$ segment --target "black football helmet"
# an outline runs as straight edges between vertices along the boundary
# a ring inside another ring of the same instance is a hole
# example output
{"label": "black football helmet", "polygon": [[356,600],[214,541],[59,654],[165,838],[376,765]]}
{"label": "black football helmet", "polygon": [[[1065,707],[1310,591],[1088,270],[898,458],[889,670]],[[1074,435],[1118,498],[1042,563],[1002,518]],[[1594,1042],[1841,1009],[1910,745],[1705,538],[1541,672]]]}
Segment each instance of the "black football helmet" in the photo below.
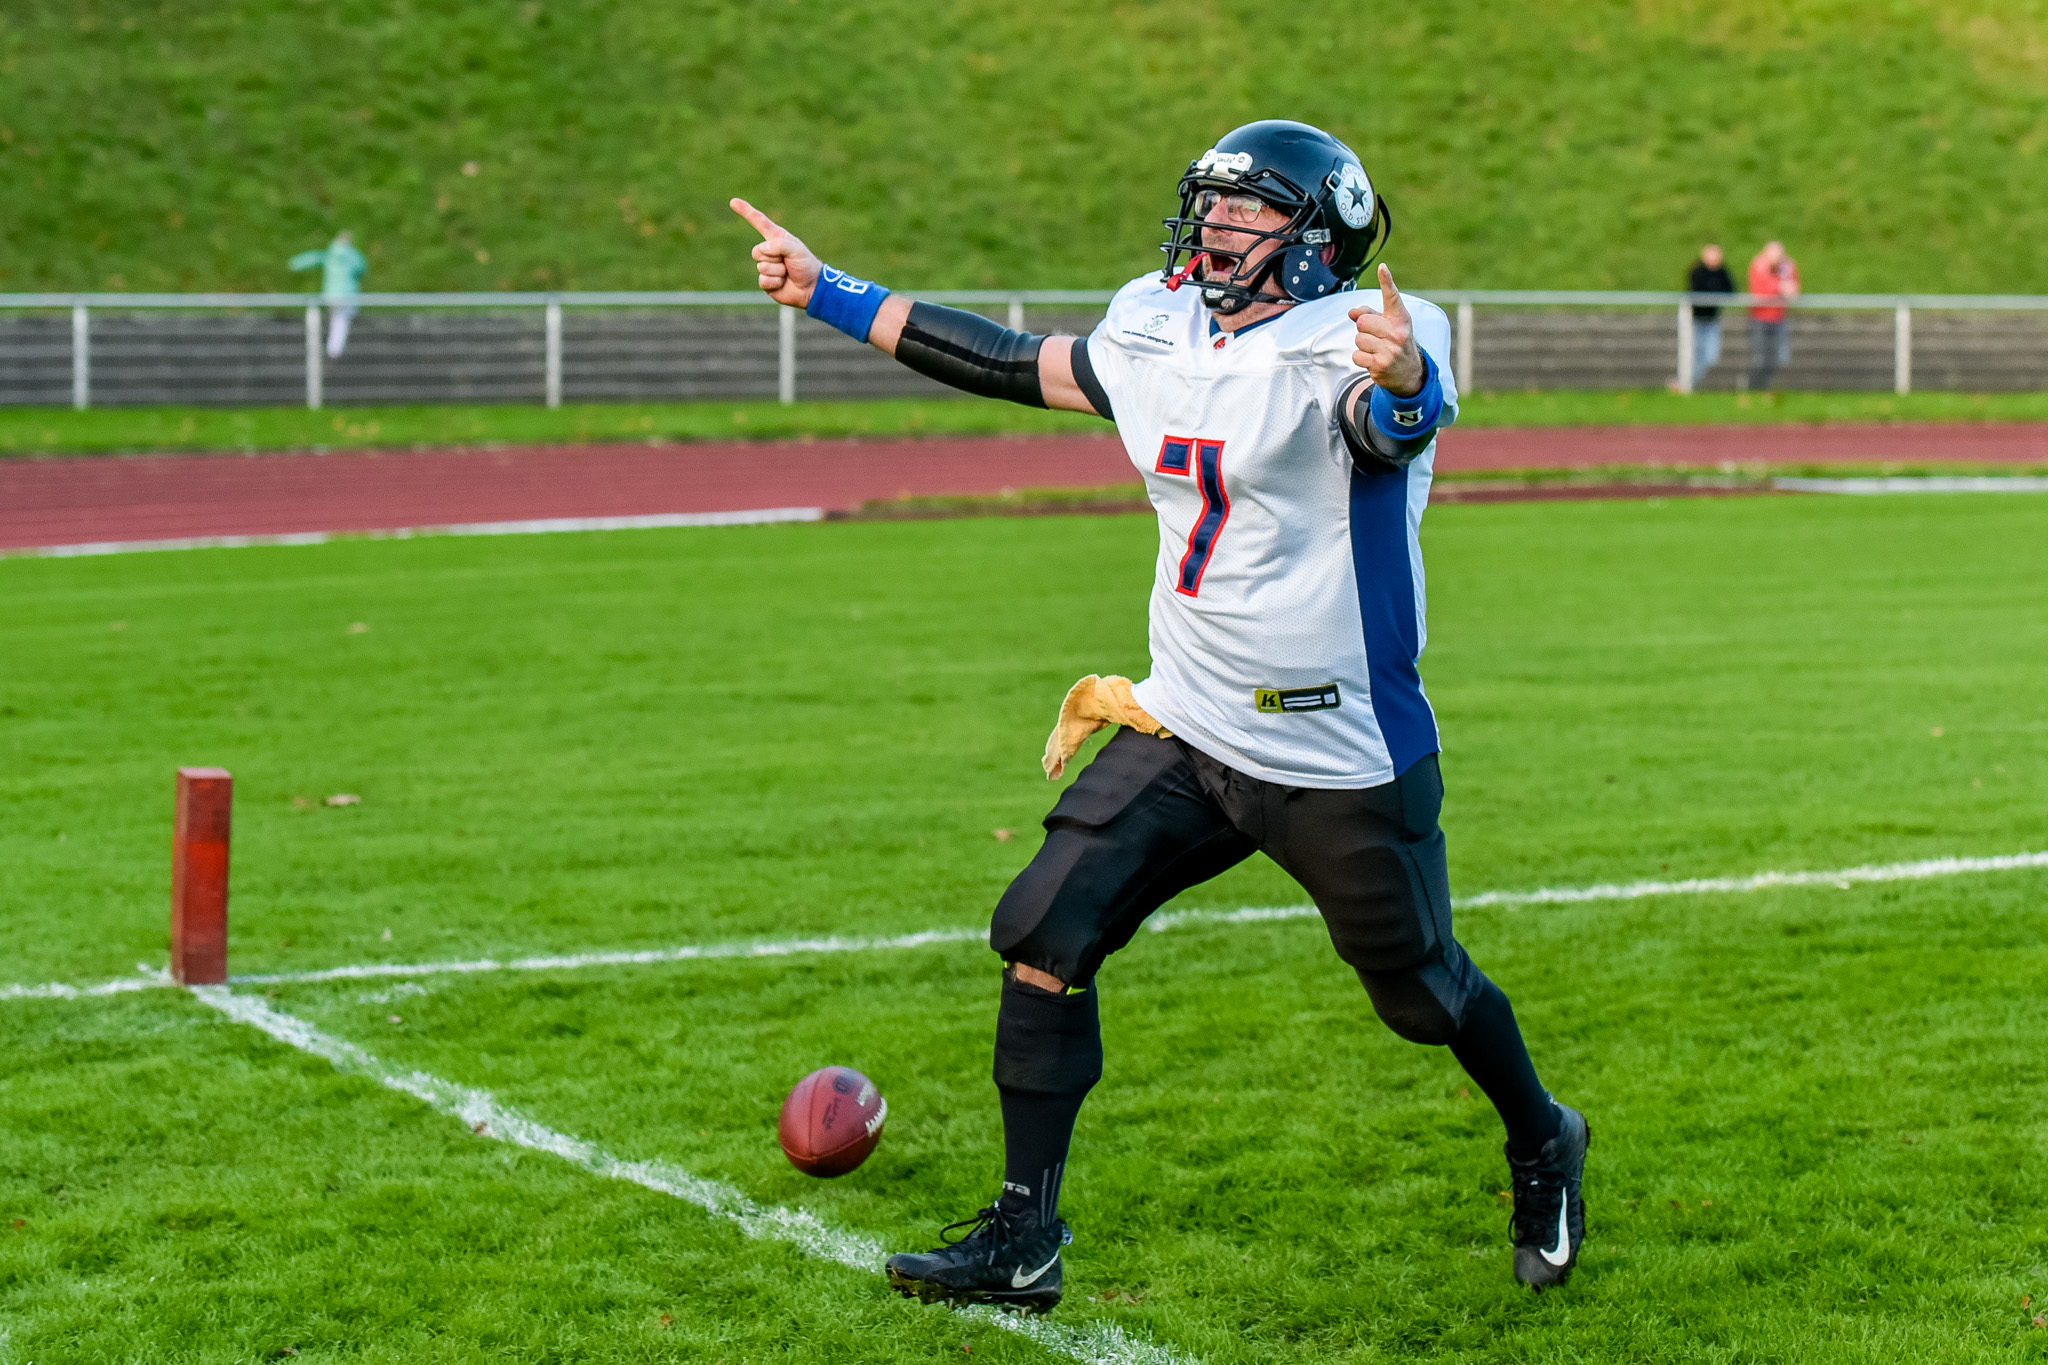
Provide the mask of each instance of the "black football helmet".
{"label": "black football helmet", "polygon": [[[1163,221],[1172,236],[1161,246],[1170,258],[1162,279],[1173,290],[1194,275],[1207,305],[1217,313],[1232,314],[1255,302],[1311,301],[1347,287],[1385,244],[1391,232],[1391,214],[1384,200],[1377,196],[1358,156],[1335,137],[1311,126],[1287,120],[1262,120],[1238,127],[1190,164],[1179,183],[1180,213]],[[1251,195],[1289,216],[1284,227],[1270,232],[1208,221],[1206,194]],[[1243,254],[1213,251],[1203,243],[1203,230],[1220,227],[1253,240]],[[1277,241],[1279,247],[1250,267],[1244,263],[1261,239]],[[1270,277],[1279,293],[1263,288]]]}

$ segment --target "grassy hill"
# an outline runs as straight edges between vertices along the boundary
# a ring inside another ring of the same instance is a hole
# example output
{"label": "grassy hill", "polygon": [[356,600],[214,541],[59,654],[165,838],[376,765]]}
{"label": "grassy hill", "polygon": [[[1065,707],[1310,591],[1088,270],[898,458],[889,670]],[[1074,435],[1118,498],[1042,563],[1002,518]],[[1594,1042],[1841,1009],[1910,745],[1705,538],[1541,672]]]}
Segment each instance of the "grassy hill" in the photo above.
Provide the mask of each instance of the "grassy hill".
{"label": "grassy hill", "polygon": [[2048,6],[2041,0],[1584,0],[1580,3],[1202,0],[1198,3],[954,0],[762,0],[754,5],[545,0],[487,6],[427,0],[13,0],[0,25],[0,289],[298,288],[283,259],[348,225],[372,255],[371,288],[733,287],[747,284],[747,231],[722,206],[736,192],[782,215],[831,259],[904,285],[1108,286],[1149,267],[1177,171],[1217,133],[1251,117],[1294,116],[1329,126],[1359,149],[1399,215],[1392,261],[1414,285],[1670,287],[1700,238],[1718,236],[1739,256],[1779,234],[1801,260],[1809,288],[2047,291]]}

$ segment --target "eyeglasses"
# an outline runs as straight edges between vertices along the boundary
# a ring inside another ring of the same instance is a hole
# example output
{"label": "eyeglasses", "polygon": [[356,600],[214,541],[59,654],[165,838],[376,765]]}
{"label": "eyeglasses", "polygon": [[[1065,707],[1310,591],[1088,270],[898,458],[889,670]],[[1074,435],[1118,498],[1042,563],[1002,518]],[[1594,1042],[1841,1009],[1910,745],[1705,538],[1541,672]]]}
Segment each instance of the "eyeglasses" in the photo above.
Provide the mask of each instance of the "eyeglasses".
{"label": "eyeglasses", "polygon": [[1193,208],[1196,217],[1205,219],[1210,217],[1219,202],[1223,204],[1227,218],[1231,221],[1247,225],[1255,223],[1267,205],[1262,199],[1251,195],[1227,195],[1217,189],[1202,189],[1195,197]]}

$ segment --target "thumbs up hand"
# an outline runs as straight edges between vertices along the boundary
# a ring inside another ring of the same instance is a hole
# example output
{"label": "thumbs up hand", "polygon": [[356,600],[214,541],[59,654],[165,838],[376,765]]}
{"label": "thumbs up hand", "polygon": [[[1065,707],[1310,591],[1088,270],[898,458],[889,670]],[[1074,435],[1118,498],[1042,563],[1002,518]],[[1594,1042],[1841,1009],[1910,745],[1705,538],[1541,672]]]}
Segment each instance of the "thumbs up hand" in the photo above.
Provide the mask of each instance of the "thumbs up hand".
{"label": "thumbs up hand", "polygon": [[1357,327],[1353,363],[1370,371],[1375,383],[1397,397],[1409,397],[1421,391],[1428,373],[1414,336],[1414,324],[1395,284],[1390,268],[1384,262],[1377,270],[1383,305],[1377,313],[1363,306],[1348,312]]}

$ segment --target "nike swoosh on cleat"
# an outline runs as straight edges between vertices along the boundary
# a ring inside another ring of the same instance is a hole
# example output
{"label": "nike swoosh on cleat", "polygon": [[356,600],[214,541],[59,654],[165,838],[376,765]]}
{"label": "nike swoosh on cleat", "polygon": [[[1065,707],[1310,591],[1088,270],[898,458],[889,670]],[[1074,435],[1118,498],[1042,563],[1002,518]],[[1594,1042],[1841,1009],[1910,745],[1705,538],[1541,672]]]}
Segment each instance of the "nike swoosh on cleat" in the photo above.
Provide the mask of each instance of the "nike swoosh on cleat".
{"label": "nike swoosh on cleat", "polygon": [[1054,1266],[1059,1261],[1059,1253],[1056,1249],[1054,1256],[1040,1268],[1029,1275],[1025,1275],[1020,1265],[1013,1273],[1011,1287],[1019,1289],[1027,1287],[1035,1282]]}
{"label": "nike swoosh on cleat", "polygon": [[1557,1246],[1555,1251],[1538,1249],[1544,1260],[1553,1267],[1562,1267],[1569,1262],[1571,1255],[1571,1247],[1568,1224],[1569,1193],[1567,1189],[1561,1202]]}

